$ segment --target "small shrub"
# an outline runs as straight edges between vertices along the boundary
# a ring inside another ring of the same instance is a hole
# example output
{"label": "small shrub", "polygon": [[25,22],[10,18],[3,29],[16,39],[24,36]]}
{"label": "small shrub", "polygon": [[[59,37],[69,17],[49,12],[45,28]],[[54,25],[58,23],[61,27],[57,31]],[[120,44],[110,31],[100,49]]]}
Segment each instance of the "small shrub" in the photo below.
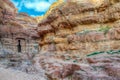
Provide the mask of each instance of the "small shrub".
{"label": "small shrub", "polygon": [[120,54],[120,50],[109,50],[111,51],[107,51],[107,54]]}
{"label": "small shrub", "polygon": [[109,30],[111,28],[108,26],[101,26],[99,30],[100,31],[104,32],[105,35]]}
{"label": "small shrub", "polygon": [[109,50],[108,52],[107,50],[107,54],[112,54],[113,52],[113,50]]}
{"label": "small shrub", "polygon": [[80,35],[89,33],[91,30],[88,30],[86,29],[80,32],[77,32],[76,35]]}
{"label": "small shrub", "polygon": [[68,60],[70,60],[70,58],[65,59]]}
{"label": "small shrub", "polygon": [[104,53],[104,51],[99,51],[101,52],[94,52],[90,54],[89,54],[86,56],[91,56],[99,54]]}
{"label": "small shrub", "polygon": [[82,31],[84,32],[82,33],[86,34],[90,32],[90,30],[86,30],[88,29]]}
{"label": "small shrub", "polygon": [[104,52],[105,51],[95,52],[92,53],[87,55],[88,56],[92,56],[103,53],[112,54],[120,54],[120,50],[111,50]]}
{"label": "small shrub", "polygon": [[39,45],[38,44],[34,44],[34,48],[37,49],[38,49]]}
{"label": "small shrub", "polygon": [[72,75],[70,75],[69,77],[68,75],[68,80],[72,80]]}
{"label": "small shrub", "polygon": [[117,51],[120,53],[120,50]]}
{"label": "small shrub", "polygon": [[74,64],[75,63],[79,62],[77,60],[73,60]]}

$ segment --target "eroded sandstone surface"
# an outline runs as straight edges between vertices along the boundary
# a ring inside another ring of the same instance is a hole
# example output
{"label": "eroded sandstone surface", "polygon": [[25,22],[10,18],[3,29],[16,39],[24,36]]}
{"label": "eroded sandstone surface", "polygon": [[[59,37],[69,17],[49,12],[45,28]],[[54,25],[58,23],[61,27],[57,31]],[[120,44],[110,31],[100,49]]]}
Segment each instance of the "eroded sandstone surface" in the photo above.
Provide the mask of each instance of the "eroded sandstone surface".
{"label": "eroded sandstone surface", "polygon": [[34,58],[35,54],[39,53],[38,46],[37,42],[36,42],[35,38],[38,37],[36,30],[37,24],[37,22],[35,18],[31,17],[25,13],[18,13],[17,9],[14,6],[12,2],[9,1],[11,0],[0,0],[0,80],[39,80],[37,79],[45,80],[47,79],[44,73],[44,71],[41,67],[39,70],[35,67],[33,60],[33,56]]}
{"label": "eroded sandstone surface", "polygon": [[37,59],[35,59],[35,65],[36,63],[44,69],[47,76],[50,80],[119,80],[120,78],[119,69],[120,71],[120,52],[119,50],[117,51],[112,51],[102,52],[98,54],[93,54],[89,55],[82,59],[78,58],[81,56],[79,56],[76,58],[72,59],[72,58],[61,60],[60,58],[56,58],[52,56],[41,55],[37,56]]}
{"label": "eroded sandstone surface", "polygon": [[[119,26],[120,12],[119,14],[120,6],[119,0],[118,1],[114,0],[100,0],[100,2],[95,1],[95,3],[91,2],[84,2],[88,0],[86,0],[82,2],[76,1],[69,1],[62,4],[52,10],[50,15],[39,23],[38,28],[38,32],[40,36],[40,41],[39,41],[41,48],[41,53],[46,53],[48,52],[52,54],[60,55],[67,54],[72,56],[83,55],[83,56],[89,53],[97,51],[116,50],[120,48],[119,40],[120,38],[119,30],[120,32]],[[96,2],[100,4],[96,6],[95,4]]]}
{"label": "eroded sandstone surface", "polygon": [[[31,17],[25,13],[18,13],[17,10],[12,3],[8,0],[0,0],[1,5],[0,6],[0,67],[8,68],[10,69],[6,69],[0,68],[2,70],[6,72],[0,72],[0,76],[3,75],[5,76],[6,73],[13,78],[14,77],[19,77],[15,73],[21,76],[26,72],[24,76],[29,76],[24,80],[29,80],[31,74],[35,75],[36,80],[42,78],[46,80],[119,80],[120,76],[119,71],[120,73],[120,0],[65,0],[65,3],[63,0],[59,0],[52,5],[48,11],[45,16],[39,17],[36,19]],[[12,70],[16,70],[23,71],[19,73],[13,72],[13,74],[9,74]],[[2,76],[3,79],[9,79]]]}

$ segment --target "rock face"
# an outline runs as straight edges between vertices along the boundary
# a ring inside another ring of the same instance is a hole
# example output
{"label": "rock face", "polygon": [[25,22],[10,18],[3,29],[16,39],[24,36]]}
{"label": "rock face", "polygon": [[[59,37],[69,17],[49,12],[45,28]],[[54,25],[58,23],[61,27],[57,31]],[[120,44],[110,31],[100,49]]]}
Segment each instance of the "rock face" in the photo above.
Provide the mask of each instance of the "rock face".
{"label": "rock face", "polygon": [[[44,69],[47,76],[50,80],[119,80],[120,78],[120,73],[119,75],[120,67],[120,50],[118,51],[112,51],[113,53],[106,54],[108,53],[104,52],[101,54],[92,55],[81,60],[80,61],[72,62],[69,60],[65,60],[63,61],[59,59],[55,59],[55,58],[48,56],[50,57],[44,56],[38,56],[38,58],[39,58],[37,63]],[[36,62],[38,60],[35,60],[35,64]]]}
{"label": "rock face", "polygon": [[[0,60],[7,61],[7,67],[11,67],[28,73],[36,73],[36,72],[40,73],[41,71],[46,73],[47,77],[51,80],[107,80],[120,80],[120,73],[119,75],[120,69],[120,32],[120,0],[83,0],[85,1],[79,0],[67,0],[63,4],[63,0],[59,0],[60,3],[55,3],[47,13],[43,20],[39,23],[37,28],[37,23],[36,19],[32,18],[23,12],[18,14],[16,9],[9,0],[0,0],[1,5],[0,6]],[[33,53],[39,53],[39,44],[41,48],[40,53],[37,55]],[[38,46],[36,40],[40,41]],[[13,54],[18,52],[23,54]],[[87,54],[92,52],[92,54]]]}
{"label": "rock face", "polygon": [[58,6],[64,2],[64,0],[58,0],[52,4],[49,9],[44,16],[39,16],[34,18],[36,19],[38,23],[40,22],[48,16],[54,8]]}
{"label": "rock face", "polygon": [[[36,31],[37,27],[37,20],[34,18],[29,16],[28,14],[24,13],[21,13],[17,14],[15,18],[17,23],[21,25],[23,28],[24,29],[20,31],[24,31],[22,32],[26,34],[31,38],[34,37],[38,37],[37,30]],[[27,36],[26,39],[28,38]]]}
{"label": "rock face", "polygon": [[7,0],[1,0],[0,3],[2,3],[0,6],[0,23],[3,24],[7,23],[12,20],[13,20],[17,11],[17,10],[11,2]]}
{"label": "rock face", "polygon": [[41,56],[40,55],[39,60],[38,62],[40,66],[44,69],[47,76],[50,80],[60,80],[65,78],[71,75],[73,75],[74,72],[78,70],[80,70],[80,68],[79,64],[78,64],[67,62],[60,61],[53,58],[48,57],[44,56],[45,57]]}
{"label": "rock face", "polygon": [[52,10],[48,17],[41,21],[38,26],[38,32],[40,36],[41,37],[39,42],[41,47],[41,53],[54,53],[59,55],[68,54],[71,56],[76,55],[81,55],[81,57],[89,53],[93,52],[98,51],[115,50],[120,49],[120,31],[119,33],[120,29],[120,14],[119,12],[120,8],[120,4],[119,0],[86,0],[82,2],[78,0],[66,0],[68,1],[58,6]]}
{"label": "rock face", "polygon": [[[105,56],[98,55],[94,57],[87,58],[87,60],[89,64],[86,64],[86,67],[85,65],[81,65],[81,69],[80,70],[75,72],[73,75],[73,80],[100,80],[98,79],[103,80],[119,80],[120,78],[119,69],[120,71],[119,57],[120,55],[118,54],[116,55],[103,55]],[[115,64],[116,63],[118,64]]]}
{"label": "rock face", "polygon": [[1,37],[6,35],[10,33],[10,28],[8,27],[11,23],[11,22],[15,21],[15,18],[17,10],[11,2],[6,0],[1,0],[0,3],[4,3],[0,5],[0,35]]}
{"label": "rock face", "polygon": [[22,29],[22,26],[16,22],[15,17],[17,13],[17,10],[12,3],[13,2],[11,2],[8,0],[1,0],[0,4],[1,3],[4,3],[0,5],[0,16],[1,14],[0,21],[0,33],[1,37],[9,37],[10,34],[13,34],[17,32],[21,29]]}
{"label": "rock face", "polygon": [[2,45],[2,47],[0,47],[0,50],[5,51],[2,49],[6,49],[6,50],[8,49],[13,51],[14,52],[18,52],[18,48],[19,44],[21,47],[21,51],[24,52],[29,52],[30,50],[31,47],[31,50],[35,49],[34,47],[36,44],[36,40],[33,40],[38,37],[38,36],[37,32],[38,33],[36,29],[37,29],[37,23],[36,19],[31,17],[24,13],[18,13],[17,10],[12,3],[13,2],[11,2],[8,0],[0,0],[0,3],[4,3],[0,5],[0,45]]}
{"label": "rock face", "polygon": [[[40,80],[41,77],[39,77],[40,75],[44,75],[45,76],[41,69],[38,71],[35,67],[33,62],[33,58],[37,52],[38,54],[39,52],[39,47],[35,39],[36,38],[38,37],[37,33],[38,33],[36,29],[37,29],[37,23],[36,19],[31,17],[24,13],[17,13],[17,9],[14,6],[10,0],[0,0],[0,67],[6,68],[10,68],[32,74],[36,74],[38,73],[40,74],[36,78],[33,76],[34,79],[38,79]],[[10,78],[8,76],[10,76],[14,78],[11,78],[11,80],[14,80],[16,76],[14,74],[11,76],[11,74],[7,74],[9,75],[6,77],[6,76],[3,70],[2,72],[1,70],[0,77],[1,75],[0,79],[7,80]],[[27,75],[24,79],[26,80],[29,79],[29,75],[27,78]],[[19,73],[15,74],[18,75],[19,75]],[[44,78],[43,78],[43,79],[47,80]],[[32,77],[31,74],[30,76]],[[7,70],[5,71],[7,72]],[[9,73],[9,71],[8,72]]]}

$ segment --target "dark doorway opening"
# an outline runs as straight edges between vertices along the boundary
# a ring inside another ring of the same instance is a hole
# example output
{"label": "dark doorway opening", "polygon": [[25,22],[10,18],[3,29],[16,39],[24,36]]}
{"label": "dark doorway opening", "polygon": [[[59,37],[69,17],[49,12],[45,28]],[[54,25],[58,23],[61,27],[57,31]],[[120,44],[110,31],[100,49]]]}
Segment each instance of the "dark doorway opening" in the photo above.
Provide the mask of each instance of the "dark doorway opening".
{"label": "dark doorway opening", "polygon": [[22,41],[18,40],[18,46],[17,44],[18,50],[18,52],[21,52],[21,42]]}

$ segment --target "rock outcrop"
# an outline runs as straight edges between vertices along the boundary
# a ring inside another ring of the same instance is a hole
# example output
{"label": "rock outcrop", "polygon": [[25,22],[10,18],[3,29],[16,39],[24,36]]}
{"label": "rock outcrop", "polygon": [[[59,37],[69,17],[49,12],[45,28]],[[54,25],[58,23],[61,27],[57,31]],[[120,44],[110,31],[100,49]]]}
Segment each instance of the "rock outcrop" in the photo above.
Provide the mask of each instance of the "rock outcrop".
{"label": "rock outcrop", "polygon": [[62,61],[58,59],[54,59],[53,57],[43,56],[39,56],[39,59],[34,61],[36,62],[34,63],[38,63],[39,65],[40,66],[44,69],[46,74],[49,79],[50,80],[58,80],[63,79],[71,75],[73,75],[74,72],[78,70],[80,70],[80,68],[79,64],[78,64],[67,62]]}
{"label": "rock outcrop", "polygon": [[46,14],[42,16],[38,16],[34,18],[36,19],[38,23],[40,22],[48,16],[49,16],[49,15],[54,8],[60,5],[65,1],[63,0],[58,0],[52,4],[49,9],[46,13]]}
{"label": "rock outcrop", "polygon": [[[20,41],[20,44],[22,48],[22,51],[25,52],[25,51],[27,52],[29,46],[26,45],[30,44],[28,45],[34,45],[36,41],[37,40],[33,40],[38,37],[39,37],[37,33],[38,33],[36,29],[37,29],[37,20],[35,18],[31,17],[25,13],[18,13],[16,8],[14,7],[13,3],[8,0],[1,0],[0,3],[3,3],[0,6],[0,45],[2,45],[2,47],[0,47],[0,50],[4,49],[2,48],[6,49],[10,49],[10,50],[15,52],[19,51],[17,49],[18,42]],[[34,46],[31,47],[34,48]]]}
{"label": "rock outcrop", "polygon": [[29,36],[25,38],[27,39],[28,37],[33,38],[39,37],[37,33],[37,29],[36,31],[37,27],[37,20],[34,18],[29,16],[28,14],[24,13],[20,13],[18,14],[17,14],[15,18],[17,23],[21,25],[23,29],[24,30],[20,30],[22,31],[26,34]]}
{"label": "rock outcrop", "polygon": [[[96,79],[105,80],[119,80],[120,78],[119,69],[120,71],[119,57],[120,55],[119,54],[116,54],[112,55],[99,55],[92,57],[87,58],[87,60],[89,64],[83,65],[81,65],[81,69],[80,70],[75,72],[73,75],[72,79],[75,80],[98,80]],[[115,64],[116,63],[118,64]]]}
{"label": "rock outcrop", "polygon": [[[105,80],[119,80],[120,76],[119,71],[120,73],[120,39],[120,0],[68,0],[64,0],[67,2],[63,2],[63,0],[58,0],[58,4],[57,2],[53,4],[47,13],[40,22],[37,27],[37,20],[31,17],[24,13],[17,13],[17,10],[12,3],[8,0],[0,0],[1,5],[0,6],[0,57],[2,62],[7,61],[7,67],[11,67],[28,73],[39,73],[43,72],[43,76],[45,72],[47,76],[50,80],[98,80],[96,79]],[[19,52],[25,54],[14,54]],[[37,46],[37,39],[39,43]],[[41,48],[39,51],[39,46],[39,44]],[[4,64],[0,63],[3,67]],[[40,54],[35,54],[40,52]]]}
{"label": "rock outcrop", "polygon": [[[8,26],[11,22],[12,21],[16,20],[15,19],[16,12],[17,10],[12,3],[6,0],[4,1],[5,0],[1,0],[0,3],[2,3],[0,6],[0,35],[1,37],[5,35],[4,34],[8,35],[6,33],[10,34],[8,32],[8,30],[6,26]],[[4,29],[3,30],[3,28],[4,28]]]}
{"label": "rock outcrop", "polygon": [[[38,56],[39,58],[37,64],[38,62],[40,66],[44,69],[47,76],[50,80],[100,80],[98,79],[103,80],[119,80],[120,78],[120,73],[119,75],[120,67],[120,50],[118,51],[111,51],[111,52],[110,54],[108,50],[108,52],[104,52],[100,54],[97,54],[93,56],[93,55],[90,56],[80,60],[81,61],[76,61],[72,62],[72,58],[71,60],[65,60],[63,61],[57,58],[56,60],[55,58],[48,56],[50,57],[44,56]],[[35,64],[36,62],[38,60],[35,60]],[[78,57],[80,57],[79,55]],[[77,59],[76,57],[75,59]]]}
{"label": "rock outcrop", "polygon": [[98,51],[115,50],[120,49],[119,41],[120,39],[120,32],[119,34],[120,28],[120,4],[119,0],[84,0],[83,2],[79,0],[67,0],[67,2],[65,2],[53,9],[49,15],[48,16],[48,17],[41,21],[38,26],[38,33],[40,36],[41,37],[39,42],[41,47],[41,53],[48,53],[48,52],[52,54],[53,53],[60,55],[65,55],[69,54],[71,56],[76,56],[80,55],[82,57],[87,54],[93,52]]}
{"label": "rock outcrop", "polygon": [[1,0],[0,3],[2,3],[0,6],[0,24],[5,24],[10,22],[8,21],[14,20],[15,16],[17,12],[17,10],[11,2],[7,0]]}
{"label": "rock outcrop", "polygon": [[[17,8],[14,7],[13,3],[8,0],[1,0],[0,3],[2,3],[0,6],[0,33],[1,37],[5,38],[6,37],[15,38],[19,35],[16,35],[20,33],[25,34],[31,36],[29,31],[29,28],[37,27],[37,23],[36,19],[31,17],[24,13],[19,13],[17,12]],[[26,30],[27,28],[28,30]]]}

